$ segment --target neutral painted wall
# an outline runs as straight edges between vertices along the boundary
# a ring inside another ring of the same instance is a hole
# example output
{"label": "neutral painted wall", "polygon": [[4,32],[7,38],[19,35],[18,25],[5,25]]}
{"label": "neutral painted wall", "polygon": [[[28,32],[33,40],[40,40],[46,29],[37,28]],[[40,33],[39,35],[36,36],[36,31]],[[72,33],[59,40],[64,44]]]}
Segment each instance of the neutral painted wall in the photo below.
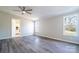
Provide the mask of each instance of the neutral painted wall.
{"label": "neutral painted wall", "polygon": [[33,33],[33,22],[30,20],[22,19],[21,22],[21,36],[26,36],[34,34]]}
{"label": "neutral painted wall", "polygon": [[63,35],[63,16],[54,16],[56,17],[51,17],[51,18],[37,21],[36,34],[42,36],[48,37],[54,39],[66,41],[75,43],[79,43],[79,35],[77,36],[69,36]]}
{"label": "neutral painted wall", "polygon": [[10,15],[2,12],[0,12],[0,39],[3,39],[11,37],[11,17],[9,16]]}
{"label": "neutral painted wall", "polygon": [[33,26],[32,21],[26,18],[27,19],[25,19],[21,17],[9,14],[4,12],[0,12],[0,39],[12,38],[12,19],[16,19],[17,20],[18,18],[21,22],[20,26],[21,24],[21,36],[23,36],[32,35],[33,33]]}

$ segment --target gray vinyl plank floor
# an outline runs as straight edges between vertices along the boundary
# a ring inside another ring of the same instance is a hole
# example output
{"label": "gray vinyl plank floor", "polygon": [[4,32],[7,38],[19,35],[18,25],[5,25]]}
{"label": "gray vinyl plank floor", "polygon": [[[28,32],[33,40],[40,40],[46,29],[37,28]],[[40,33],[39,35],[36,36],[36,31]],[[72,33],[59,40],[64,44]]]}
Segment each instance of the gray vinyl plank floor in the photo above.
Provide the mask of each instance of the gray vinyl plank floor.
{"label": "gray vinyl plank floor", "polygon": [[20,37],[9,39],[0,40],[0,53],[78,53],[79,51],[79,45],[74,44],[70,43],[62,42],[63,41],[52,40],[50,39],[37,36],[26,36],[24,37]]}

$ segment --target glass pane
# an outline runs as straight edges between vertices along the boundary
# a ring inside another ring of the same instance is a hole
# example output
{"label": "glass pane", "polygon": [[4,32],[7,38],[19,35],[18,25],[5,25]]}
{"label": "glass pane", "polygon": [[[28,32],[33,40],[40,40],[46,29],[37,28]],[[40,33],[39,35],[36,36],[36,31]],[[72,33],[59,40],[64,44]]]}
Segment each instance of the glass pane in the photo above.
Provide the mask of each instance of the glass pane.
{"label": "glass pane", "polygon": [[69,35],[76,35],[76,28],[77,20],[77,16],[67,16],[69,17],[65,17],[64,20],[65,20],[64,23],[64,34]]}

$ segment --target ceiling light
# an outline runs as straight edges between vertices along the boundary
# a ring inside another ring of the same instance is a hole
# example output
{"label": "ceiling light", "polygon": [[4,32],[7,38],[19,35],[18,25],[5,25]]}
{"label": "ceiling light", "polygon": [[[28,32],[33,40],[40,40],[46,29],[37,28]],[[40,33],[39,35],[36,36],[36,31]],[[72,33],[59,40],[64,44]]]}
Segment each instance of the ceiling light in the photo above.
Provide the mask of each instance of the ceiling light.
{"label": "ceiling light", "polygon": [[21,12],[24,14],[27,12],[23,11]]}

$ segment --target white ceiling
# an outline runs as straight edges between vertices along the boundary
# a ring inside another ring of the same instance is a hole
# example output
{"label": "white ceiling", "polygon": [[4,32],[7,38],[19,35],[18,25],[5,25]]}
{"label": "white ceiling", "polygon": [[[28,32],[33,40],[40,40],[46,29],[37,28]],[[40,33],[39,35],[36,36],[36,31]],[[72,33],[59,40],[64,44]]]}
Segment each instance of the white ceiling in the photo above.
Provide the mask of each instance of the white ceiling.
{"label": "white ceiling", "polygon": [[[77,6],[28,6],[30,7],[26,6],[27,10],[28,8],[32,8],[33,12],[32,10],[32,15],[30,16],[34,17],[45,18],[52,16],[54,16],[68,13],[74,12],[79,10],[79,7]],[[10,13],[16,15],[21,16],[25,18],[30,17],[28,14],[23,15],[19,12],[13,10],[18,10],[20,9],[16,6],[1,6],[0,9],[2,11]]]}

